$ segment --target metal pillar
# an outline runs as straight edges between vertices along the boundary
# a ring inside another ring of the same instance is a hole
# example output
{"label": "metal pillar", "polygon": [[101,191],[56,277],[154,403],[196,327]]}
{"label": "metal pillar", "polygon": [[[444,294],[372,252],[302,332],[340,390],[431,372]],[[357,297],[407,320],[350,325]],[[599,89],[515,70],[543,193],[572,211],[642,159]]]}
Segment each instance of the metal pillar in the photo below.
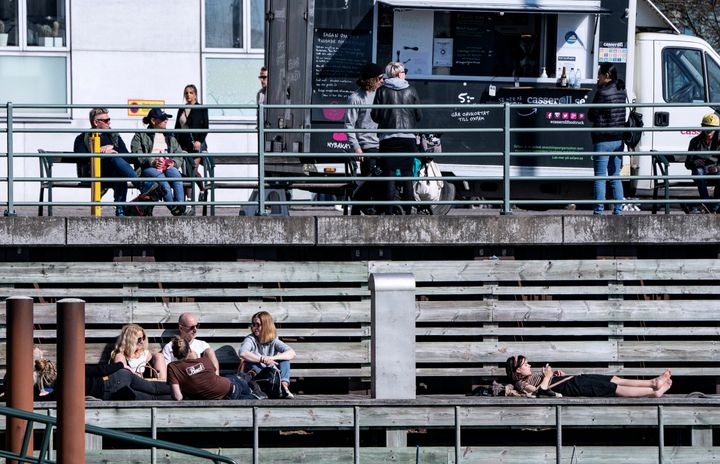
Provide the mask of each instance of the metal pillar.
{"label": "metal pillar", "polygon": [[[9,407],[33,412],[33,299],[28,297],[19,296],[6,299],[7,323],[7,351],[9,384],[7,394]],[[12,417],[8,419],[6,440],[7,450],[16,453],[21,453],[26,428],[28,424],[26,420]],[[31,455],[33,447],[31,434],[27,449]]]}
{"label": "metal pillar", "polygon": [[64,299],[57,302],[58,354],[59,387],[58,402],[58,464],[85,464],[84,438],[85,420],[85,301],[78,299]]}

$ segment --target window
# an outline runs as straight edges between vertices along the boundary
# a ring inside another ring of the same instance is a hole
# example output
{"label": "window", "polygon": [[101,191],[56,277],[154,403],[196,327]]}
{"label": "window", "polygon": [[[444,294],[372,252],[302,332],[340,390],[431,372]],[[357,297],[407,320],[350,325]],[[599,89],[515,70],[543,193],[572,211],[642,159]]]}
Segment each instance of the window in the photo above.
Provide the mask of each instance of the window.
{"label": "window", "polygon": [[[69,92],[69,55],[67,39],[67,13],[69,0],[0,0],[0,83],[0,105],[8,102],[28,104],[67,104]],[[69,109],[23,109],[22,112],[38,115],[69,115]]]}
{"label": "window", "polygon": [[711,56],[706,53],[707,71],[709,95],[709,102],[717,103],[720,102],[720,65],[716,62],[714,60]]}
{"label": "window", "polygon": [[682,103],[705,102],[705,88],[702,55],[699,50],[674,48],[667,48],[662,51],[663,73],[663,97],[667,103]]}
{"label": "window", "polygon": [[[204,44],[203,48],[204,104],[256,104],[256,93],[260,88],[260,83],[257,77],[260,69],[263,65],[264,29],[265,18],[264,14],[265,0],[203,0],[203,36]],[[256,110],[225,109],[210,111],[210,116],[215,119],[252,120],[256,118]]]}
{"label": "window", "polygon": [[264,29],[264,2],[260,0],[204,0],[205,22],[205,49],[238,49],[243,51],[258,50],[263,49]]}

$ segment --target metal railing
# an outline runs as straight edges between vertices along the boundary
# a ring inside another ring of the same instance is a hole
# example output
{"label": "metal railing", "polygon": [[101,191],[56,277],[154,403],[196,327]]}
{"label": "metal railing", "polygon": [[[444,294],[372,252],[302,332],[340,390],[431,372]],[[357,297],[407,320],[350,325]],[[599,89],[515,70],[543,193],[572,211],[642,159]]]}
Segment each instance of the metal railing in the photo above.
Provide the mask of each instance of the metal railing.
{"label": "metal railing", "polygon": [[[21,449],[18,454],[4,449],[0,449],[0,456],[9,459],[24,463],[47,464],[52,464],[56,462],[50,459],[50,447],[53,428],[57,426],[57,418],[7,407],[0,405],[0,415],[21,419],[27,421]],[[237,464],[234,460],[221,455],[216,455],[201,449],[157,439],[140,436],[86,424],[85,433],[133,444],[152,448],[152,455],[151,462],[155,463],[155,449],[158,448],[204,459],[217,463]],[[40,446],[36,457],[29,447],[34,429],[35,422],[44,425]]]}
{"label": "metal railing", "polygon": [[[501,111],[503,124],[492,127],[424,127],[416,131],[427,133],[484,133],[502,137],[502,151],[476,151],[435,153],[431,155],[441,166],[445,159],[469,157],[502,159],[491,165],[500,174],[429,177],[423,179],[450,182],[456,185],[472,182],[495,182],[501,187],[500,198],[491,200],[455,198],[435,201],[359,200],[352,198],[351,193],[358,182],[378,182],[414,180],[418,177],[388,176],[366,177],[349,172],[339,175],[303,171],[302,167],[316,160],[344,157],[351,161],[355,155],[350,153],[308,152],[266,152],[266,144],[279,135],[350,132],[361,133],[367,129],[346,130],[342,127],[304,128],[265,128],[265,119],[267,110],[302,110],[309,111],[328,108],[322,105],[202,105],[194,108],[257,110],[257,128],[167,129],[171,133],[248,134],[257,138],[257,152],[235,153],[198,153],[187,155],[203,158],[207,173],[202,177],[186,176],[181,179],[187,183],[201,182],[211,187],[212,198],[173,203],[177,205],[213,208],[217,206],[254,207],[260,216],[267,214],[270,207],[293,205],[342,205],[346,211],[353,206],[385,206],[390,205],[423,207],[444,206],[459,207],[483,204],[500,208],[500,214],[511,214],[514,206],[536,206],[593,205],[599,201],[586,197],[558,198],[554,199],[520,198],[513,191],[519,183],[549,182],[584,182],[589,185],[595,180],[650,181],[656,190],[665,189],[664,198],[604,200],[604,204],[666,205],[666,209],[671,205],[720,205],[720,199],[672,198],[666,188],[675,182],[689,185],[702,179],[712,185],[716,182],[714,175],[675,175],[668,172],[614,176],[565,174],[560,167],[555,175],[528,175],[515,161],[519,157],[536,161],[561,154],[588,158],[595,155],[607,155],[607,152],[518,151],[513,149],[512,138],[515,134],[550,132],[560,137],[577,133],[604,132],[617,132],[618,128],[566,127],[516,127],[511,124],[513,111],[557,109],[558,105],[520,104],[459,104],[409,105],[426,110],[446,110],[456,108]],[[8,152],[0,154],[5,160],[7,175],[0,178],[6,185],[5,214],[16,215],[15,207],[38,206],[128,206],[132,202],[52,201],[16,201],[16,189],[19,184],[36,184],[46,188],[66,182],[86,182],[137,181],[136,178],[112,177],[70,177],[16,176],[14,168],[15,160],[26,158],[38,158],[38,153],[19,153],[14,150],[13,137],[17,134],[44,134],[89,132],[142,133],[163,131],[147,129],[88,129],[45,127],[15,127],[18,110],[43,108],[86,109],[91,105],[15,105],[7,102],[5,124],[0,130],[6,134]],[[309,199],[267,200],[265,192],[271,188],[286,189],[297,188],[312,191],[324,191],[340,194],[339,199],[319,201]],[[239,156],[252,159],[257,167],[257,175],[235,176],[207,175],[209,171],[217,174],[224,160],[228,161]],[[257,189],[257,200],[215,201],[214,190],[220,188]],[[266,168],[279,158],[294,157],[299,175],[269,175]],[[690,125],[682,127],[651,127],[627,129],[621,131],[663,132],[700,131],[702,127]],[[632,157],[651,157],[655,164],[665,157],[679,154],[674,151],[632,151]],[[640,108],[708,107],[701,103],[677,104],[628,104],[624,106]],[[91,155],[49,151],[42,156],[82,159]],[[580,110],[615,107],[620,105],[578,104],[561,106]],[[125,109],[130,105],[101,105],[108,108]],[[376,129],[377,134],[397,132],[393,129]],[[400,105],[379,105],[374,108],[396,108]],[[150,202],[143,205],[163,206],[164,202]],[[351,105],[333,105],[338,109],[350,109]],[[184,108],[184,105],[165,105],[164,108]],[[720,155],[719,151],[707,151],[706,155]],[[380,158],[398,154],[372,154]],[[145,182],[159,182],[153,178],[141,178]],[[97,155],[102,159],[122,155]],[[214,168],[207,162],[211,158],[215,160]],[[355,108],[371,108],[370,104]]]}

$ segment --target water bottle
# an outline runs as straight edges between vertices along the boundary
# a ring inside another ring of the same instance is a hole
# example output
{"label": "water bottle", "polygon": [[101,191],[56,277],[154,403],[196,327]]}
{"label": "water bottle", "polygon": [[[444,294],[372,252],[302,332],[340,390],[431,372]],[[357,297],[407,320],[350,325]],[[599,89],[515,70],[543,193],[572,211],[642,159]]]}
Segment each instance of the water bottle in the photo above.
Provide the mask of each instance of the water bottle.
{"label": "water bottle", "polygon": [[547,71],[546,72],[546,67],[542,67],[540,78],[548,78]]}
{"label": "water bottle", "polygon": [[580,88],[581,86],[581,77],[582,75],[579,67],[578,69],[576,69],[574,81],[574,87],[576,88]]}
{"label": "water bottle", "polygon": [[571,67],[570,70],[568,77],[568,86],[572,88],[576,87],[575,86],[575,82],[576,76],[574,67]]}

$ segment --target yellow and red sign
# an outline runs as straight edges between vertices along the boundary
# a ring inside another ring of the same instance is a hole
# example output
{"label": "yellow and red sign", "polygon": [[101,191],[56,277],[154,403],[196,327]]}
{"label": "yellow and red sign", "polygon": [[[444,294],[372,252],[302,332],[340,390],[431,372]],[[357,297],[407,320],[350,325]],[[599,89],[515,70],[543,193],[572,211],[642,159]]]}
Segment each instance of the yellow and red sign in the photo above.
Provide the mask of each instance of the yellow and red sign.
{"label": "yellow and red sign", "polygon": [[146,107],[149,105],[165,105],[165,100],[148,100],[132,99],[128,99],[128,105],[133,105],[134,107],[128,109],[128,116],[138,116],[142,117],[146,116],[149,112],[150,108]]}

